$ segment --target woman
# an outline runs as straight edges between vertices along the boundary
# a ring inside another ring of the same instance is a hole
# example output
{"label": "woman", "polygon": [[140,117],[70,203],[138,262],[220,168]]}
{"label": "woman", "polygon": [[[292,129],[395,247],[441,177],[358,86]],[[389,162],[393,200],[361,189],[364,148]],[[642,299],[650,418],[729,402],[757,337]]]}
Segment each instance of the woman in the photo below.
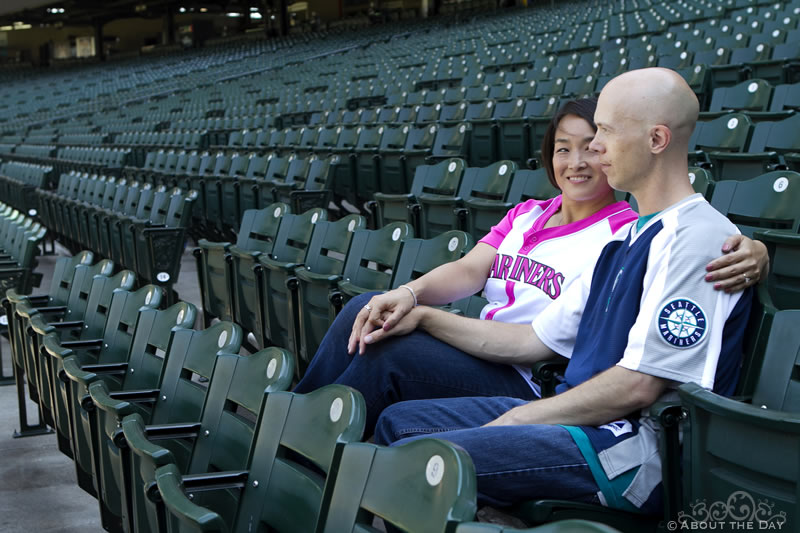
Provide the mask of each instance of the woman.
{"label": "woman", "polygon": [[[480,360],[478,347],[473,356],[451,346],[441,332],[416,330],[395,335],[391,330],[416,304],[443,305],[482,291],[489,302],[481,312],[481,321],[450,314],[447,320],[458,321],[458,335],[491,335],[490,321],[528,323],[586,269],[591,269],[604,246],[617,230],[638,218],[626,202],[617,202],[594,152],[588,149],[596,130],[593,120],[596,99],[584,99],[567,102],[552,119],[541,147],[548,178],[563,194],[546,201],[529,200],[514,207],[463,259],[440,266],[422,277],[387,293],[362,295],[349,302],[335,320],[296,391],[304,393],[333,382],[352,386],[363,393],[368,410],[366,432],[370,435],[380,412],[389,405],[406,400],[461,396],[508,396],[531,401],[539,396],[536,385],[530,380],[530,369]],[[726,242],[729,254],[709,264],[706,279],[722,290],[740,290],[758,280],[766,264],[766,247],[735,235]]]}

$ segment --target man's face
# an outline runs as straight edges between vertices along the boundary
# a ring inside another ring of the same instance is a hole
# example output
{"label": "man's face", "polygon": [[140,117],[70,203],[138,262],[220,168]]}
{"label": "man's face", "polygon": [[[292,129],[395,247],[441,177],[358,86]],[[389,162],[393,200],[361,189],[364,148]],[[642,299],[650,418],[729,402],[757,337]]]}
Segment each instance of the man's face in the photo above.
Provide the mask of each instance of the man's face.
{"label": "man's face", "polygon": [[634,183],[646,169],[645,153],[646,133],[643,129],[640,121],[630,116],[624,102],[624,90],[612,92],[603,91],[599,99],[594,118],[598,129],[589,148],[598,152],[601,167],[607,176],[609,184],[615,189],[630,192]]}

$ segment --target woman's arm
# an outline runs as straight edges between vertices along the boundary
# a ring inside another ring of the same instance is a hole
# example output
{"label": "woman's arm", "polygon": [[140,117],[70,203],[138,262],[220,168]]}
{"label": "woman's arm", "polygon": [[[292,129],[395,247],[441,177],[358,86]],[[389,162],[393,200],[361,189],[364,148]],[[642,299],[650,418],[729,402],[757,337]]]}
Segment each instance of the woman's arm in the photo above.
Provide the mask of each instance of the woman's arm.
{"label": "woman's arm", "polygon": [[[406,284],[412,289],[418,304],[437,305],[444,305],[472,295],[483,289],[496,255],[496,248],[484,243],[478,243],[469,253],[459,260],[441,265],[417,279]],[[356,317],[348,344],[348,353],[354,353],[357,347],[362,354],[364,346],[363,338],[378,327],[387,331],[391,330],[414,306],[414,298],[408,289],[399,288],[372,298]]]}
{"label": "woman's arm", "polygon": [[722,250],[724,255],[713,261],[706,266],[707,273],[705,279],[710,282],[714,282],[714,289],[723,290],[728,293],[741,291],[750,286],[757,284],[769,271],[769,259],[766,246],[761,241],[755,241],[742,235],[737,234],[730,237],[724,242]]}

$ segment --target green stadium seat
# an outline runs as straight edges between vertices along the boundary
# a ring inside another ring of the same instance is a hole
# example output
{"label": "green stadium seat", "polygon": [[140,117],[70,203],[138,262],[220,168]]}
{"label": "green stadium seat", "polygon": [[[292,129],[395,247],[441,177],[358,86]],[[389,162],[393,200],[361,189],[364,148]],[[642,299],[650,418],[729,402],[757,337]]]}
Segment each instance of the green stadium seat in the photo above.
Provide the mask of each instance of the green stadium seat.
{"label": "green stadium seat", "polygon": [[[712,120],[708,122],[698,122],[689,141],[689,166],[703,166],[710,163],[707,152],[743,152],[749,141],[753,128],[752,123],[748,116],[742,113],[731,113]],[[715,175],[715,179],[719,179],[719,176]]]}
{"label": "green stadium seat", "polygon": [[[150,449],[149,442],[143,433],[147,425],[160,425],[199,420],[202,409],[210,390],[210,383],[206,385],[200,382],[198,378],[204,378],[211,381],[219,354],[232,354],[238,352],[242,341],[241,328],[229,322],[220,322],[202,331],[176,329],[171,340],[158,387],[137,394],[130,392],[119,399],[132,403],[133,412],[124,416],[112,439],[113,448],[109,456],[114,463],[111,467],[122,474],[114,478],[117,484],[105,487],[108,504],[115,500],[110,495],[112,490],[118,491],[121,504],[121,520],[128,531],[158,531],[157,527],[149,522],[149,512],[152,508],[143,491],[144,483],[139,458]],[[188,442],[176,440],[168,449],[184,466],[189,459]],[[261,376],[251,376],[256,379]]]}
{"label": "green stadium seat", "polygon": [[165,310],[145,309],[140,312],[127,361],[102,365],[94,365],[91,371],[99,377],[88,388],[89,395],[81,399],[81,416],[88,419],[94,479],[94,486],[98,488],[100,510],[103,522],[109,525],[116,524],[121,513],[116,481],[121,475],[118,469],[119,464],[112,439],[123,417],[135,411],[136,404],[129,402],[124,398],[131,396],[142,399],[145,390],[158,388],[165,361],[170,352],[169,347],[173,330],[193,327],[196,317],[196,308],[187,302],[179,302]]}
{"label": "green stadium seat", "polygon": [[387,524],[403,530],[424,533],[437,533],[452,530],[457,523],[473,519],[476,509],[476,485],[474,467],[468,455],[462,450],[444,441],[433,439],[421,439],[404,445],[388,448],[366,443],[352,443],[345,446],[334,485],[329,508],[320,531],[330,533],[369,531],[374,518],[380,518]]}
{"label": "green stadium seat", "polygon": [[359,215],[348,215],[334,222],[318,221],[314,229],[303,266],[295,268],[293,277],[288,280],[290,290],[297,293],[290,298],[289,331],[296,338],[291,342],[296,359],[295,368],[299,377],[303,375],[330,324],[328,309],[329,304],[328,295],[330,290],[335,289],[343,271],[345,260],[355,231],[366,229],[366,219]]}
{"label": "green stadium seat", "polygon": [[[730,504],[732,497],[739,496],[742,500],[735,502],[745,508],[752,499],[754,510],[756,500],[767,505],[767,514],[759,517],[761,521],[796,529],[797,485],[798,473],[797,454],[798,444],[796,430],[798,405],[796,368],[799,362],[800,344],[796,327],[799,310],[778,311],[774,319],[761,372],[751,402],[746,404],[733,399],[721,397],[694,384],[683,384],[678,390],[683,408],[688,416],[689,438],[683,443],[687,459],[684,463],[685,499],[689,504],[702,500],[720,505]],[[703,520],[691,512],[687,512],[689,521]]]}
{"label": "green stadium seat", "polygon": [[[44,322],[37,324],[37,317],[32,317],[31,326],[34,331],[43,338],[39,341],[38,361],[39,381],[43,388],[48,387],[46,394],[49,394],[52,416],[59,441],[59,448],[72,457],[75,451],[72,446],[71,424],[69,410],[70,398],[67,383],[61,379],[64,358],[71,356],[79,349],[94,345],[105,329],[114,291],[118,289],[131,290],[137,280],[131,271],[124,270],[112,277],[102,276],[93,276],[83,317],[65,322],[48,324]],[[94,492],[91,478],[79,479],[79,485],[90,494]],[[104,268],[108,263],[99,262],[97,268]],[[75,312],[69,315],[71,319],[81,313]],[[83,293],[83,282],[77,289]],[[70,331],[77,332],[72,335],[64,335]],[[77,311],[70,306],[69,311]]]}
{"label": "green stadium seat", "polygon": [[[137,327],[140,309],[157,309],[161,303],[161,292],[155,285],[147,285],[134,292],[118,290],[114,292],[105,325],[101,336],[95,340],[84,340],[81,346],[65,350],[56,355],[63,367],[63,374],[59,374],[61,381],[65,382],[66,402],[68,413],[73,455],[79,484],[86,483],[91,479],[93,490],[97,490],[94,480],[95,475],[92,454],[92,434],[87,411],[81,408],[82,401],[89,392],[89,385],[102,379],[93,371],[95,365],[103,365],[126,362],[131,355],[132,340]],[[103,376],[107,379],[114,380],[112,376]]]}
{"label": "green stadium seat", "polygon": [[800,115],[793,115],[788,118],[774,122],[760,122],[756,124],[746,152],[710,152],[708,156],[714,169],[714,173],[722,180],[746,180],[773,170],[788,166],[783,154],[800,151]]}
{"label": "green stadium seat", "polygon": [[[255,439],[246,470],[188,475],[182,475],[175,465],[166,465],[156,472],[157,488],[169,516],[166,520],[172,532],[205,531],[245,531],[253,527],[272,529],[288,533],[314,531],[329,505],[332,479],[338,472],[338,465],[344,444],[359,440],[362,436],[365,417],[364,400],[358,392],[341,385],[329,385],[306,395],[275,391],[266,397],[257,427]],[[310,468],[298,458],[314,464],[316,471]],[[314,438],[309,438],[311,427]],[[187,497],[187,492],[195,497]]]}
{"label": "green stadium seat", "polygon": [[402,222],[392,222],[377,230],[359,230],[354,233],[342,273],[342,278],[337,284],[337,288],[329,293],[329,320],[331,323],[340,309],[354,296],[371,291],[387,290],[391,287],[392,272],[398,259],[403,241],[414,236],[414,231],[412,225]]}
{"label": "green stadium seat", "polygon": [[293,343],[297,336],[291,329],[292,325],[289,316],[290,310],[298,304],[293,300],[297,297],[286,284],[293,275],[296,267],[303,265],[316,222],[327,220],[327,211],[320,208],[314,208],[301,214],[285,214],[282,218],[272,249],[268,254],[262,253],[256,259],[255,272],[257,283],[256,287],[258,299],[257,313],[258,321],[254,334],[265,343],[280,346],[296,353],[296,348]]}

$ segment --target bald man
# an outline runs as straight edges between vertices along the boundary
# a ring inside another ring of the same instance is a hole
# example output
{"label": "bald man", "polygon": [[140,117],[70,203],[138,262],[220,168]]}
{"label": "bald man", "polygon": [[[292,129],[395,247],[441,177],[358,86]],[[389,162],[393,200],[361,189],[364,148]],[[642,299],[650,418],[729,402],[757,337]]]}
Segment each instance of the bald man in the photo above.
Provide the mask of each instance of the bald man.
{"label": "bald man", "polygon": [[688,144],[698,113],[698,99],[680,76],[667,69],[646,69],[628,72],[612,80],[601,93],[595,115],[598,131],[590,147],[598,152],[611,186],[632,193],[640,206],[640,219],[619,231],[604,249],[595,266],[534,320],[530,329],[509,324],[508,334],[482,339],[478,348],[472,339],[451,339],[454,345],[469,352],[479,350],[483,359],[525,365],[556,356],[569,358],[565,379],[556,396],[531,402],[510,398],[462,398],[403,402],[385,409],[374,434],[377,442],[390,443],[431,435],[457,443],[469,452],[477,469],[479,497],[486,503],[505,505],[536,498],[566,498],[646,513],[661,512],[661,472],[656,427],[648,420],[648,410],[656,401],[676,398],[675,388],[682,383],[696,382],[721,394],[731,395],[737,382],[743,336],[751,300],[749,292],[733,294],[717,292],[698,274],[736,227],[693,191],[686,177]]}

